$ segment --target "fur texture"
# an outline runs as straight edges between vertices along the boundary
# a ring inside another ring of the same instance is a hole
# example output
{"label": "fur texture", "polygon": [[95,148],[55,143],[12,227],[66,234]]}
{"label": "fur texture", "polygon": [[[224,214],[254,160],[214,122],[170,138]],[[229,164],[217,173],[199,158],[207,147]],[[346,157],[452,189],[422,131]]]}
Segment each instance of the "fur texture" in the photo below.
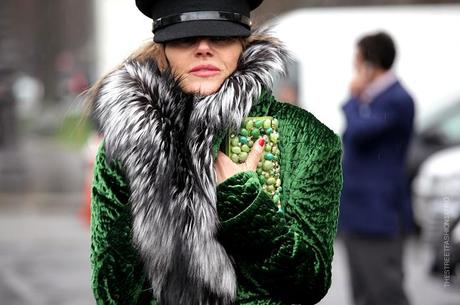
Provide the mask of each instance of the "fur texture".
{"label": "fur texture", "polygon": [[232,304],[235,298],[237,286],[235,272],[232,263],[225,250],[215,237],[219,223],[216,208],[216,180],[212,151],[213,138],[220,132],[227,130],[237,130],[253,105],[257,102],[263,87],[271,88],[274,74],[284,73],[288,54],[280,43],[263,32],[253,33],[253,38],[241,57],[237,70],[223,84],[219,91],[210,96],[198,97],[183,93],[177,80],[168,72],[160,72],[153,57],[144,61],[129,60],[103,80],[95,95],[94,113],[105,137],[105,147],[109,159],[120,161],[130,185],[134,244],[138,248],[150,280],[155,298],[163,305],[202,304]]}

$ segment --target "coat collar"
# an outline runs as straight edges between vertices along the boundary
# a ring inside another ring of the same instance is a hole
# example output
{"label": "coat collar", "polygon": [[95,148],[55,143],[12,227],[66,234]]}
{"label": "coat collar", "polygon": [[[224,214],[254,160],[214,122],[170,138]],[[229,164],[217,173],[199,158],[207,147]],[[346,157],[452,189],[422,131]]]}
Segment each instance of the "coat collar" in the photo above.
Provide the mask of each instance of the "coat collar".
{"label": "coat collar", "polygon": [[398,81],[396,76],[393,71],[389,70],[370,83],[364,90],[360,96],[360,97],[364,102],[369,103],[371,102]]}

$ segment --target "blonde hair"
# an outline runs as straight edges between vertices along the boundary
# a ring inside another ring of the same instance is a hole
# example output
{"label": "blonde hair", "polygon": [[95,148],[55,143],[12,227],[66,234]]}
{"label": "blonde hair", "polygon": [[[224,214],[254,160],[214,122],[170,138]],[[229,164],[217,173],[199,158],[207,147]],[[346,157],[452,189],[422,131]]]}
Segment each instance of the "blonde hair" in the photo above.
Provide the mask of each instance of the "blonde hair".
{"label": "blonde hair", "polygon": [[[98,92],[108,75],[121,68],[126,61],[135,60],[133,61],[144,62],[154,60],[160,70],[165,70],[169,65],[165,52],[165,43],[157,43],[150,41],[137,49],[125,60],[108,73],[103,76],[95,82],[93,86],[88,89],[84,94],[86,95],[86,102],[87,106],[85,112],[90,113]],[[251,44],[257,41],[268,41],[274,44],[279,44],[280,42],[278,39],[263,32],[254,31],[249,37],[244,37],[238,38],[243,47],[243,52]]]}
{"label": "blonde hair", "polygon": [[128,58],[128,60],[132,60],[142,62],[148,61],[153,59],[157,64],[160,70],[165,69],[168,65],[168,63],[165,52],[165,45],[160,43],[156,43],[152,41],[142,46],[133,52]]}

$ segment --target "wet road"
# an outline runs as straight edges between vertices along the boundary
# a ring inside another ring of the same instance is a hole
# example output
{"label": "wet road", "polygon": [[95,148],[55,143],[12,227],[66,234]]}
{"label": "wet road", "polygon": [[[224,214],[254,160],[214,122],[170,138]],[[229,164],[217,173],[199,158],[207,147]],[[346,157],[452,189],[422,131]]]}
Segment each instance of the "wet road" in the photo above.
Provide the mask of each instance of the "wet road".
{"label": "wet road", "polygon": [[[92,297],[90,285],[89,250],[89,229],[78,217],[78,211],[81,200],[82,164],[81,153],[61,151],[49,143],[33,141],[25,144],[21,156],[27,156],[24,164],[30,165],[26,176],[30,182],[27,189],[11,192],[0,191],[0,305],[91,305],[95,303]],[[452,287],[444,287],[441,280],[429,277],[426,271],[430,258],[428,248],[422,243],[411,241],[407,244],[406,258],[406,284],[409,296],[415,305],[460,305],[460,281],[452,282]],[[320,305],[349,305],[348,276],[342,244],[338,241],[335,246],[335,254],[333,266],[333,283],[328,295],[321,301]],[[5,162],[3,168],[5,174]]]}
{"label": "wet road", "polygon": [[[29,212],[23,210],[19,213],[10,211],[0,213],[0,304],[9,305],[82,305],[94,304],[90,290],[89,249],[88,229],[78,218],[75,213],[63,213],[45,214],[35,211]],[[452,283],[452,287],[443,287],[442,281],[429,277],[425,271],[427,267],[429,256],[426,248],[412,241],[408,245],[406,253],[406,261],[407,289],[413,304],[424,305],[460,305],[460,285]],[[349,305],[348,277],[343,250],[341,243],[337,241],[333,270],[333,284],[327,296],[320,304],[325,305]]]}
{"label": "wet road", "polygon": [[90,291],[89,266],[88,257],[89,243],[88,232],[74,215],[59,214],[51,215],[45,215],[33,213],[23,213],[19,214],[10,212],[0,214],[0,304],[9,305],[73,305],[94,304]]}

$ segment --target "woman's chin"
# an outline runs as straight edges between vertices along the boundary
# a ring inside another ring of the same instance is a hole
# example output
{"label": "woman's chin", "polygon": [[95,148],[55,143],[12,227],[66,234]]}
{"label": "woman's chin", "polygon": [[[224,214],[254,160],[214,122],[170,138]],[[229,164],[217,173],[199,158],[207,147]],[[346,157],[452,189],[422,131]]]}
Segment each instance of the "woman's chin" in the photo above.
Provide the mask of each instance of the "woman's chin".
{"label": "woman's chin", "polygon": [[204,96],[210,95],[217,92],[220,88],[223,82],[224,81],[217,80],[213,79],[215,80],[206,80],[197,82],[189,83],[183,83],[182,85],[184,92],[196,94]]}
{"label": "woman's chin", "polygon": [[207,96],[213,94],[217,92],[219,88],[218,87],[216,88],[209,88],[203,89],[203,88],[197,91],[197,95],[198,94],[202,96]]}

